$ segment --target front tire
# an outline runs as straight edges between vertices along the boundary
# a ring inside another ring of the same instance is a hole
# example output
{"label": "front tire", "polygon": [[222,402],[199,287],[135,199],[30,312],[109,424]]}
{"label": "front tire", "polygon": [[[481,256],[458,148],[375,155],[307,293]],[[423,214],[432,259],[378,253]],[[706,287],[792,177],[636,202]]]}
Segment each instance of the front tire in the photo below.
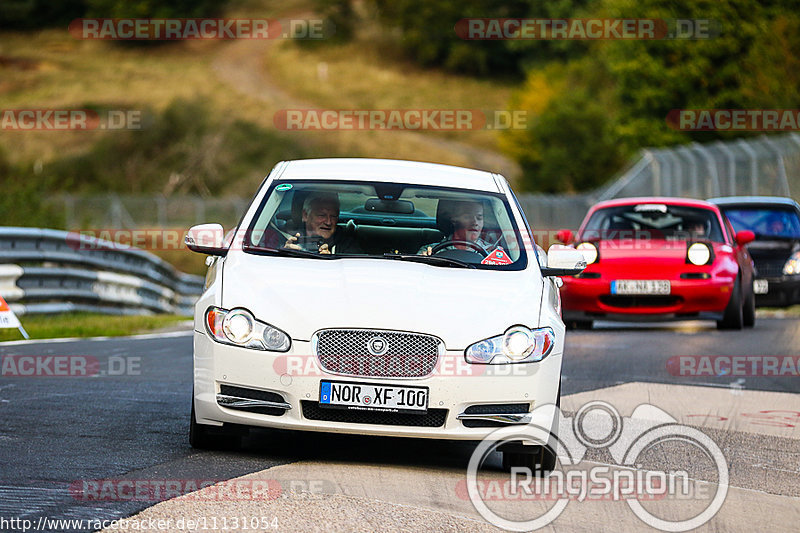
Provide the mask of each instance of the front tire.
{"label": "front tire", "polygon": [[532,447],[532,453],[522,452],[502,452],[503,469],[508,472],[514,467],[520,467],[527,468],[536,476],[543,476],[555,469],[557,461],[557,455],[550,447],[545,445]]}
{"label": "front tire", "polygon": [[[512,467],[522,467],[530,469],[533,475],[540,477],[552,472],[556,468],[557,460],[557,454],[549,445],[531,447],[532,452],[524,452],[514,451],[502,452],[502,460],[503,470],[510,471]],[[557,391],[556,405],[560,412],[561,398],[561,382]],[[555,424],[552,429],[552,433],[558,435],[558,418],[556,418]]]}
{"label": "front tire", "polygon": [[754,327],[756,319],[755,304],[755,296],[752,281],[745,297],[743,306],[743,326],[749,328]]}
{"label": "front tire", "polygon": [[211,450],[222,450],[238,448],[241,444],[241,436],[225,431],[224,429],[197,423],[194,402],[194,393],[193,393],[190,419],[189,438],[189,442],[192,447],[196,449]]}
{"label": "front tire", "polygon": [[571,320],[566,323],[567,329],[574,330],[591,330],[593,326],[593,320]]}
{"label": "front tire", "polygon": [[744,316],[741,289],[741,275],[737,275],[729,302],[725,309],[722,320],[717,321],[717,328],[721,330],[741,330],[744,322]]}

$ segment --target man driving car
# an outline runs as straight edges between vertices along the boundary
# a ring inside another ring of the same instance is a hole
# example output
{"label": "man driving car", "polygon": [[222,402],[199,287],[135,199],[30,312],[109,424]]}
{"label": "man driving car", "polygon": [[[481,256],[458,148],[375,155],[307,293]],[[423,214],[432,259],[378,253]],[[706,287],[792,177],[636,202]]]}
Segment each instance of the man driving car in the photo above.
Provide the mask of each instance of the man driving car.
{"label": "man driving car", "polygon": [[284,244],[284,248],[298,249],[310,251],[316,251],[322,254],[356,254],[363,253],[353,237],[343,232],[337,232],[340,207],[338,196],[333,193],[312,193],[304,201],[302,212],[303,231],[289,237]]}
{"label": "man driving car", "polygon": [[[488,242],[481,237],[484,225],[484,205],[479,201],[462,200],[456,201],[440,200],[440,206],[445,209],[445,214],[451,225],[450,230],[441,241],[423,246],[418,252],[419,255],[432,255],[435,247],[448,241],[455,241],[475,243],[487,252],[493,247],[493,243]],[[472,250],[471,246],[455,242],[440,249],[459,249]]]}

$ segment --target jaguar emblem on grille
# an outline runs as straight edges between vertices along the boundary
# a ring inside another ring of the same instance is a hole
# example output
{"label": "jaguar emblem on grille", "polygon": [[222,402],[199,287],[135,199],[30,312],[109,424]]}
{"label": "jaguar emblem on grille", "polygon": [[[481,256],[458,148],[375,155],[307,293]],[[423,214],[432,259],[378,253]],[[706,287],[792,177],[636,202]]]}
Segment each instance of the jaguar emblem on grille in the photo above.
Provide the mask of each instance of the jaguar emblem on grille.
{"label": "jaguar emblem on grille", "polygon": [[388,351],[389,345],[387,341],[383,337],[378,336],[370,338],[367,342],[367,348],[370,354],[377,356],[384,355]]}

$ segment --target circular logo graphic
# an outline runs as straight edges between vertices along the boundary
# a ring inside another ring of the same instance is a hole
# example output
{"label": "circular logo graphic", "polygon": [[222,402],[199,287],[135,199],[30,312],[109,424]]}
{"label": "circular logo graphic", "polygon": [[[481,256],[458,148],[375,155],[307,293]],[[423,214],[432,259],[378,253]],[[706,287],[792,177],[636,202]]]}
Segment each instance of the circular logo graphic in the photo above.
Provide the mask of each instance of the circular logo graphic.
{"label": "circular logo graphic", "polygon": [[383,355],[388,351],[389,345],[387,341],[383,337],[377,336],[370,338],[367,342],[367,348],[368,352],[372,355],[378,356]]}

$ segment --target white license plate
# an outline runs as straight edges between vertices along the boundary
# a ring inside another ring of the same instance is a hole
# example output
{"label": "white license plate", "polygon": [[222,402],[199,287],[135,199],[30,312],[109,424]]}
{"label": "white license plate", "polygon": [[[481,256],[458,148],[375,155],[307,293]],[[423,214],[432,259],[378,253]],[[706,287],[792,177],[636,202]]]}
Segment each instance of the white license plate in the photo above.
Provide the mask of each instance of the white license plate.
{"label": "white license plate", "polygon": [[768,294],[768,280],[762,279],[756,279],[753,284],[754,294]]}
{"label": "white license plate", "polygon": [[429,391],[427,387],[415,387],[388,385],[378,385],[352,382],[322,381],[320,385],[320,406],[344,409],[370,411],[383,411],[399,413],[410,413],[423,414],[427,411]]}
{"label": "white license plate", "polygon": [[671,291],[670,280],[616,280],[611,283],[611,294],[630,295],[668,295]]}

